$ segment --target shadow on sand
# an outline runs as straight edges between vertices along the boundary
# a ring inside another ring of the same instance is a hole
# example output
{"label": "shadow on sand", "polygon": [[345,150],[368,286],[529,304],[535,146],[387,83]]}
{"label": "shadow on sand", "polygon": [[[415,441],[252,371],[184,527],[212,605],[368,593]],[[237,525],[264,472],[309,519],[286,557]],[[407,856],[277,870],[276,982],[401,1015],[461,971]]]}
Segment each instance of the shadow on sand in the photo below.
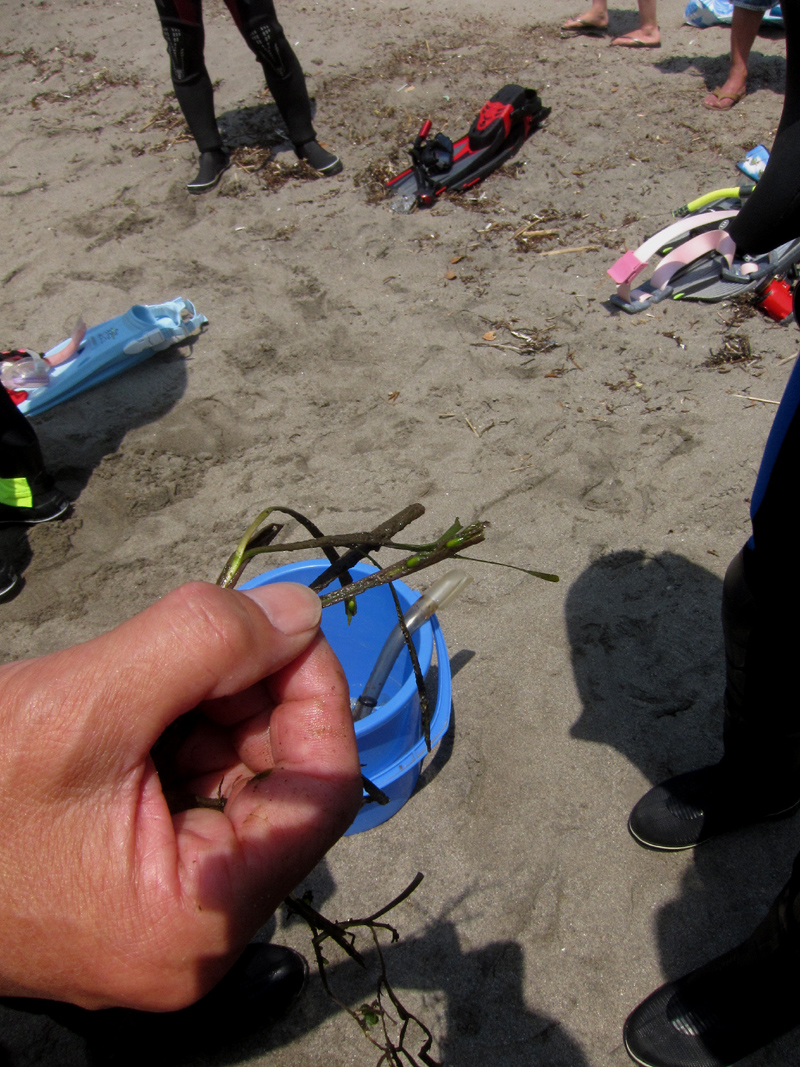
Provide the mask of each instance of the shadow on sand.
{"label": "shadow on sand", "polygon": [[[708,570],[671,551],[650,557],[639,551],[609,553],[592,563],[571,587],[565,606],[574,672],[582,703],[582,714],[570,731],[576,739],[614,746],[654,784],[674,774],[715,762],[721,757],[722,694],[724,686],[724,657],[720,617],[722,581]],[[788,877],[798,845],[798,819],[752,827],[709,842],[692,853],[693,863],[683,877],[679,895],[655,916],[658,949],[665,979],[674,979],[736,945],[751,933]],[[674,869],[670,855],[663,855],[665,879]]]}
{"label": "shadow on sand", "polygon": [[[185,392],[187,377],[186,364],[199,337],[191,337],[151,357],[128,371],[30,420],[39,439],[47,470],[73,502],[80,496],[93,472],[106,456],[115,454],[128,431],[159,421],[172,409]],[[0,530],[0,553],[22,573],[32,560],[27,527],[16,526]]]}

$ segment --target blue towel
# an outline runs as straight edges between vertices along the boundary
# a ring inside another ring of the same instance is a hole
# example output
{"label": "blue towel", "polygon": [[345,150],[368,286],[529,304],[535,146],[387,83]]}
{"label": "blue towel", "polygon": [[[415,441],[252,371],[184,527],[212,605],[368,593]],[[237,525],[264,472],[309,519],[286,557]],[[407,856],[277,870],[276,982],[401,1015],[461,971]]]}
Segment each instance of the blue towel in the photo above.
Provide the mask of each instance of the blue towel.
{"label": "blue towel", "polygon": [[[731,0],[689,0],[684,15],[684,22],[697,27],[705,27],[716,24],[731,24],[734,4]],[[775,25],[783,25],[780,3],[775,3],[764,13],[764,22]]]}

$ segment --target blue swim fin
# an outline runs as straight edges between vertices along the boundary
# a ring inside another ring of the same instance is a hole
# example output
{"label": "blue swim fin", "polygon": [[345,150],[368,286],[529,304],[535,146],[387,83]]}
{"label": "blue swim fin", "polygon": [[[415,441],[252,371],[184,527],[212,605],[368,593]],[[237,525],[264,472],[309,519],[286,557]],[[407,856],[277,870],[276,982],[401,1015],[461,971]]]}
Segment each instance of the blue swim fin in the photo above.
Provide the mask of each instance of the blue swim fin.
{"label": "blue swim fin", "polygon": [[[36,415],[101,383],[136,365],[152,355],[190,336],[198,334],[207,321],[187,299],[179,298],[160,305],[134,305],[125,314],[88,329],[77,353],[65,362],[52,367],[47,385],[28,387],[22,381],[17,387],[28,395],[18,403],[19,410],[27,416]],[[45,353],[45,359],[57,356],[72,340],[67,339]]]}

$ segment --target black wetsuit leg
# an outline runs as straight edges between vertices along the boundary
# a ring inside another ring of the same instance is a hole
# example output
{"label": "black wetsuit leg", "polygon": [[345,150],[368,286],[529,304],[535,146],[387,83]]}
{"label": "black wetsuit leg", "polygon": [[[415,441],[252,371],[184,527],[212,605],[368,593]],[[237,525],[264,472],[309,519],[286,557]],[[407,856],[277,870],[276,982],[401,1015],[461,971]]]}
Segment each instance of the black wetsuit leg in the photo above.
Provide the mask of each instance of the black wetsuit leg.
{"label": "black wetsuit leg", "polygon": [[794,0],[784,0],[782,10],[786,33],[786,85],[783,111],[768,164],[755,190],[738,215],[732,220],[729,231],[740,253],[756,255],[765,253],[800,236],[800,9]]}
{"label": "black wetsuit leg", "polygon": [[49,488],[52,483],[47,476],[37,436],[31,424],[19,410],[4,387],[0,384],[0,479],[10,479],[23,478],[35,486]]}
{"label": "black wetsuit leg", "polygon": [[751,500],[752,535],[743,551],[744,578],[752,603],[737,624],[745,629],[743,673],[735,682],[735,701],[726,701],[725,754],[739,769],[742,784],[757,794],[794,798],[800,795],[800,707],[795,659],[800,630],[800,572],[792,553],[800,533],[800,495],[797,488],[800,469],[800,361],[794,366],[770,431]]}
{"label": "black wetsuit leg", "polygon": [[202,19],[202,0],[155,0],[170,58],[172,82],[179,104],[201,153],[222,149],[222,141],[215,117],[212,85],[204,61],[204,31]]}
{"label": "black wetsuit leg", "polygon": [[285,122],[290,139],[296,147],[316,139],[311,116],[311,106],[301,65],[287,40],[277,17],[272,0],[226,0],[227,5],[241,33],[262,67],[268,87]]}

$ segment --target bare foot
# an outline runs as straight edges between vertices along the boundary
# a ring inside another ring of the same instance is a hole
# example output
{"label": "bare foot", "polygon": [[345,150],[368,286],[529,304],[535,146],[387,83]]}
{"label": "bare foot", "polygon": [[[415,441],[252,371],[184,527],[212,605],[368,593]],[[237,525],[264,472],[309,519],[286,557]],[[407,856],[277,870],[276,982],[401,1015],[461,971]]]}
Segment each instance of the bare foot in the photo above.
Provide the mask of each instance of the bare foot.
{"label": "bare foot", "polygon": [[608,15],[606,10],[593,8],[581,15],[568,19],[566,23],[561,26],[562,32],[577,33],[597,31],[595,32],[604,32],[608,26]]}
{"label": "bare foot", "polygon": [[616,46],[632,48],[656,48],[660,47],[660,33],[657,27],[653,29],[640,28],[622,36],[615,38],[610,42],[612,46]]}
{"label": "bare foot", "polygon": [[722,86],[708,94],[704,99],[703,104],[707,109],[719,111],[727,111],[733,108],[746,94],[746,83],[740,79],[730,78]]}

